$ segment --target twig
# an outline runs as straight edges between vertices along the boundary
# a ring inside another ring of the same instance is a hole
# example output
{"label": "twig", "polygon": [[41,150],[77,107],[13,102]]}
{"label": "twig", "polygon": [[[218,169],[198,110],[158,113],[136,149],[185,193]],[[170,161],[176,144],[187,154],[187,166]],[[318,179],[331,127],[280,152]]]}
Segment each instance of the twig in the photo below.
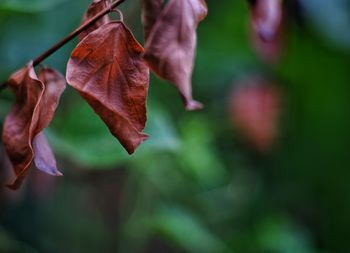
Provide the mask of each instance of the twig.
{"label": "twig", "polygon": [[[39,56],[33,60],[33,65],[34,67],[38,65],[42,62],[69,42],[76,37],[81,33],[87,29],[104,16],[109,13],[114,9],[127,0],[118,0],[114,2],[108,7],[107,7],[92,18],[87,22],[83,24],[64,38]],[[7,87],[7,82],[4,82],[4,83],[0,85],[0,91],[1,91]]]}

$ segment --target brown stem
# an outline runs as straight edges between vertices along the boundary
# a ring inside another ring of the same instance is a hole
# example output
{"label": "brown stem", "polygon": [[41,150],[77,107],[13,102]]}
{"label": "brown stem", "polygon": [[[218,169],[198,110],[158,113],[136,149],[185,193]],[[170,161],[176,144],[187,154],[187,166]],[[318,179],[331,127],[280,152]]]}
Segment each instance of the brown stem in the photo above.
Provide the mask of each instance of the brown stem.
{"label": "brown stem", "polygon": [[[64,38],[46,51],[42,54],[33,60],[33,63],[34,67],[38,65],[42,62],[69,42],[81,33],[87,29],[104,16],[109,13],[115,8],[119,6],[121,4],[127,0],[116,0],[116,1],[112,3],[109,7],[107,7],[92,18],[87,22],[83,24]],[[7,82],[4,82],[4,83],[0,85],[0,91],[7,87]]]}

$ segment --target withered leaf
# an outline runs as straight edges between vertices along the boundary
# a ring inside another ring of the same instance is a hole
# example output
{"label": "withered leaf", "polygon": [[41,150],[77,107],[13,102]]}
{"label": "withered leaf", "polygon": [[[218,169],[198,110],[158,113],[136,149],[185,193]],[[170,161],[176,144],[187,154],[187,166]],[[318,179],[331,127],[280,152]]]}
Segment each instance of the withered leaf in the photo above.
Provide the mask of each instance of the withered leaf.
{"label": "withered leaf", "polygon": [[12,89],[16,96],[16,101],[11,111],[5,120],[3,128],[3,142],[7,153],[15,171],[17,178],[13,185],[8,186],[13,189],[17,189],[20,185],[27,173],[27,170],[31,163],[33,158],[32,142],[31,142],[34,136],[35,127],[35,123],[37,120],[34,116],[34,112],[37,106],[39,100],[40,100],[44,90],[44,86],[41,81],[38,80],[31,62],[30,64],[13,74],[8,81],[8,86]]}
{"label": "withered leaf", "polygon": [[163,8],[163,0],[142,0],[142,21],[144,28],[145,39],[147,42],[147,38],[148,38],[150,33],[160,14]]}
{"label": "withered leaf", "polygon": [[207,7],[204,0],[170,0],[162,11],[149,36],[146,42],[144,57],[153,71],[162,78],[175,84],[183,99],[187,110],[195,110],[203,107],[199,102],[193,100],[192,95],[192,86],[191,81],[195,55],[197,40],[196,30],[199,22],[205,18],[207,14]]}
{"label": "withered leaf", "polygon": [[281,51],[283,36],[283,11],[282,0],[257,0],[251,4],[251,17],[252,37],[253,43],[256,49],[261,56],[266,60],[272,62],[276,61],[279,57]]}
{"label": "withered leaf", "polygon": [[[46,152],[47,146],[42,151],[40,146],[36,145],[36,147],[33,151],[33,142],[36,137],[50,122],[57,106],[59,97],[64,88],[55,85],[49,82],[47,87],[36,75],[32,63],[29,64],[12,75],[9,80],[8,84],[15,94],[16,100],[14,105],[11,111],[5,120],[3,130],[3,140],[6,151],[12,164],[17,178],[13,184],[9,185],[9,188],[15,189],[19,188],[24,179],[27,174],[35,153]],[[37,164],[39,169],[48,172],[43,162]],[[60,175],[57,169],[51,167],[49,173],[51,174]],[[46,160],[50,165],[54,162]],[[41,137],[38,141],[42,142],[43,137]]]}
{"label": "withered leaf", "polygon": [[[84,15],[83,19],[82,24],[86,23],[88,21],[100,12],[109,6],[110,6],[110,0],[93,0],[93,1],[88,8],[88,9]],[[84,39],[87,35],[97,29],[103,25],[108,23],[111,21],[108,15],[105,15],[105,16],[97,21],[91,26],[87,29],[81,33],[80,32],[79,39],[80,41]]]}
{"label": "withered leaf", "polygon": [[149,70],[142,57],[143,52],[143,48],[136,40],[128,28],[121,22],[112,22],[101,27],[87,36],[77,47],[73,52],[67,66],[67,77],[68,83],[78,90],[94,110],[102,119],[106,124],[111,132],[120,142],[130,154],[148,137],[146,134],[142,133],[147,119],[146,112],[146,100],[149,83]]}

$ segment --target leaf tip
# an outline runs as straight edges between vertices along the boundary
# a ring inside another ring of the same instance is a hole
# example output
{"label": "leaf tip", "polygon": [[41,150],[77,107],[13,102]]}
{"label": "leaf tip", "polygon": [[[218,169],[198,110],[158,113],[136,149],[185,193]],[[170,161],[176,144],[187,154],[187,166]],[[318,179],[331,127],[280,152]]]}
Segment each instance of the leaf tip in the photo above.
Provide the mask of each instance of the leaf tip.
{"label": "leaf tip", "polygon": [[131,146],[127,147],[125,147],[127,152],[128,152],[129,155],[132,155],[136,150],[139,146],[140,145],[149,138],[149,135],[144,133],[141,133],[139,137],[135,143]]}
{"label": "leaf tip", "polygon": [[63,175],[63,173],[59,171],[57,171],[55,176],[60,177],[64,176]]}
{"label": "leaf tip", "polygon": [[187,112],[188,111],[192,111],[199,110],[204,108],[204,105],[203,104],[199,102],[194,100],[189,100],[191,101],[187,101],[185,107]]}
{"label": "leaf tip", "polygon": [[37,166],[39,165],[36,162],[36,167],[39,168],[37,169],[49,175],[53,176],[57,176],[59,177],[64,175],[55,167],[50,167],[41,165]]}
{"label": "leaf tip", "polygon": [[63,173],[58,170],[58,169],[54,167],[54,168],[49,169],[44,171],[45,173],[50,175],[52,176],[59,177],[63,176]]}
{"label": "leaf tip", "polygon": [[14,185],[12,184],[6,184],[6,188],[8,188],[10,190],[14,191],[18,190],[19,187],[14,187]]}
{"label": "leaf tip", "polygon": [[13,191],[16,191],[21,187],[23,180],[24,179],[16,178],[14,182],[10,184],[6,184],[6,187],[9,189]]}

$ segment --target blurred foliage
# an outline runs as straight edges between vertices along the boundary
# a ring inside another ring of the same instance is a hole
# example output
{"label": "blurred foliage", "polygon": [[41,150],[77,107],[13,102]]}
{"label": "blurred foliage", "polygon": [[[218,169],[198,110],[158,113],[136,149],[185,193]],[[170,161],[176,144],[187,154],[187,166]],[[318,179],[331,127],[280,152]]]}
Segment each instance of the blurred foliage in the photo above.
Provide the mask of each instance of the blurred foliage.
{"label": "blurred foliage", "polygon": [[[301,14],[304,22],[298,23],[290,19],[288,23],[286,45],[281,63],[275,66],[265,66],[251,49],[249,38],[249,12],[247,3],[242,0],[208,0],[210,14],[199,28],[199,46],[194,78],[195,97],[207,105],[202,112],[186,113],[174,88],[152,76],[149,101],[149,119],[146,131],[152,137],[130,158],[99,119],[74,90],[67,89],[55,120],[47,131],[65,177],[55,180],[34,170],[24,189],[16,194],[2,188],[0,200],[0,253],[54,252],[118,252],[122,253],[163,252],[220,253],[232,252],[245,253],[338,253],[349,252],[350,174],[349,166],[350,118],[350,45],[349,28],[350,6],[347,0],[301,0]],[[78,25],[89,0],[1,0],[0,5],[0,79],[5,80],[9,74],[50,46]],[[228,111],[229,92],[240,78],[258,74],[278,80],[284,93],[284,106],[279,141],[269,154],[260,154],[244,143],[230,122]],[[123,7],[128,24],[133,27],[137,38],[142,39],[138,1],[127,1]],[[67,59],[75,43],[71,43],[45,62],[64,72]],[[0,118],[3,122],[13,97],[7,92],[2,92],[0,103]],[[2,157],[1,177],[3,182],[9,179],[10,169]]]}
{"label": "blurred foliage", "polygon": [[45,11],[53,8],[57,5],[68,0],[48,0],[44,1],[40,0],[3,0],[1,4],[0,5],[0,9],[3,11],[9,12],[13,11],[14,12],[22,12],[33,13],[41,11]]}

